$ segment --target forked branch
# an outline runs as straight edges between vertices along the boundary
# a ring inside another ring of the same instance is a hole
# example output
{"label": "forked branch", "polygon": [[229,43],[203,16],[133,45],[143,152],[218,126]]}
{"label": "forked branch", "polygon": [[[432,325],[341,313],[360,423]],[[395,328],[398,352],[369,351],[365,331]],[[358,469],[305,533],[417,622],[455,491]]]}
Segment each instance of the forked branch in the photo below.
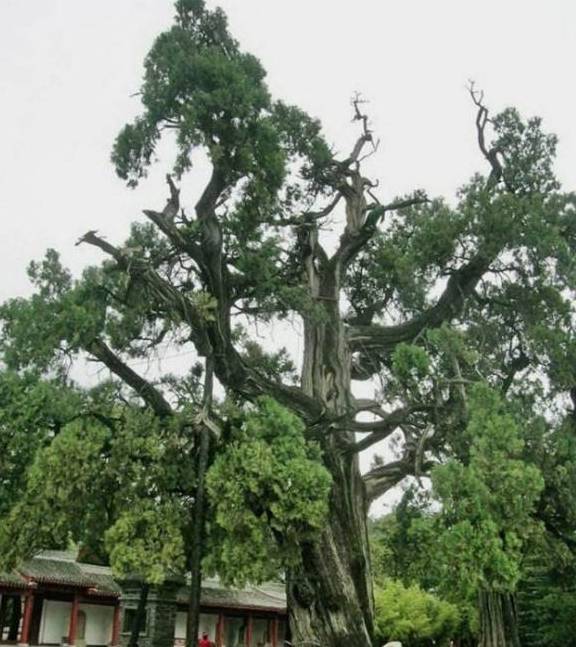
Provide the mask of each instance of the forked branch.
{"label": "forked branch", "polygon": [[187,323],[190,329],[190,336],[199,354],[205,356],[211,350],[206,328],[206,316],[196,305],[176,288],[158,274],[151,266],[146,259],[141,258],[133,250],[117,248],[101,238],[94,231],[90,231],[81,238],[79,242],[90,244],[99,248],[115,260],[119,268],[134,278],[146,284],[160,304],[179,315],[183,321]]}
{"label": "forked branch", "polygon": [[[443,292],[434,305],[409,321],[395,326],[382,326],[374,324],[362,326],[351,326],[347,329],[351,351],[363,353],[376,351],[387,355],[393,351],[397,344],[404,342],[413,342],[426,328],[435,328],[452,319],[460,313],[468,296],[472,294],[480,279],[489,268],[492,261],[499,254],[499,249],[491,249],[490,252],[481,250],[465,265],[452,273]],[[366,370],[378,369],[375,367],[365,366]]]}
{"label": "forked branch", "polygon": [[378,420],[371,422],[354,422],[348,425],[349,429],[355,432],[362,433],[369,434],[353,445],[350,450],[356,453],[362,451],[387,438],[399,427],[409,421],[411,415],[417,411],[421,411],[423,408],[411,407],[403,407],[384,415]]}
{"label": "forked branch", "polygon": [[354,112],[353,121],[360,121],[362,124],[362,133],[356,142],[350,155],[344,163],[348,166],[355,162],[359,162],[360,155],[366,143],[373,142],[373,134],[371,129],[370,129],[368,116],[362,111],[360,106],[367,102],[362,99],[360,94],[356,94],[352,101]]}
{"label": "forked branch", "polygon": [[419,479],[424,473],[432,467],[433,463],[424,461],[424,452],[430,436],[427,427],[420,432],[410,425],[402,425],[405,441],[404,449],[402,457],[395,461],[376,466],[363,476],[367,499],[370,503],[384,494],[403,480],[406,476],[413,475]]}
{"label": "forked branch", "polygon": [[364,221],[361,227],[356,230],[347,226],[340,240],[340,245],[333,257],[334,261],[338,263],[342,274],[358,254],[367,244],[375,234],[377,230],[377,226],[384,218],[386,213],[427,203],[428,199],[426,196],[418,194],[415,197],[390,203],[386,205],[377,205],[369,209],[365,215],[363,213]]}
{"label": "forked branch", "polygon": [[506,181],[503,168],[498,156],[502,154],[502,150],[497,147],[487,148],[486,144],[485,133],[486,124],[490,123],[488,108],[483,103],[484,97],[484,93],[475,89],[474,82],[471,81],[469,85],[469,93],[474,104],[478,109],[476,120],[476,124],[478,143],[480,150],[485,158],[489,163],[491,167],[491,172],[487,184],[487,189],[492,189],[502,180],[509,191],[513,191]]}

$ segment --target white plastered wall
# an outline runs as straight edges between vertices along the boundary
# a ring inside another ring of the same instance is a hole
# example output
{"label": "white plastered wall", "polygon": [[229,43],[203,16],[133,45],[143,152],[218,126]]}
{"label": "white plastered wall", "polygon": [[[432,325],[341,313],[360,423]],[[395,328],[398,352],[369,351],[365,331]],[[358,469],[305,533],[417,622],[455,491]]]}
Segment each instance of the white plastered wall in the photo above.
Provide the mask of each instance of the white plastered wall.
{"label": "white plastered wall", "polygon": [[[77,639],[78,645],[107,645],[111,639],[114,610],[112,606],[88,604],[80,604],[79,610],[85,613],[86,619],[84,639]],[[39,638],[40,644],[61,644],[62,640],[68,633],[70,614],[72,606],[71,602],[44,600]]]}
{"label": "white plastered wall", "polygon": [[71,602],[48,600],[44,600],[39,637],[40,644],[61,644],[63,637],[67,636],[68,631],[71,606]]}
{"label": "white plastered wall", "polygon": [[[201,613],[199,620],[199,635],[201,636],[205,631],[209,636],[210,640],[215,641],[216,637],[216,630],[218,619],[218,614],[205,614]],[[186,636],[186,626],[187,612],[177,612],[176,616],[175,631],[175,639],[179,641],[184,641]]]}
{"label": "white plastered wall", "polygon": [[113,606],[80,604],[80,611],[84,611],[86,615],[86,622],[85,641],[86,645],[106,645],[110,643],[112,635],[112,631],[114,611]]}
{"label": "white plastered wall", "polygon": [[177,612],[176,616],[175,627],[175,639],[185,639],[186,635],[186,626],[187,612]]}

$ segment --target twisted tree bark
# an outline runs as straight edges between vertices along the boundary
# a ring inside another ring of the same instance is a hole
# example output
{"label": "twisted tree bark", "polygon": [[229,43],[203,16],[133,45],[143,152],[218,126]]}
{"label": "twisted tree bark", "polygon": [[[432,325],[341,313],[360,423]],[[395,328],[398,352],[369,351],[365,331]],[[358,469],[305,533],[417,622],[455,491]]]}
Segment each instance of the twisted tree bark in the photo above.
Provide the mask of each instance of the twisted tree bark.
{"label": "twisted tree bark", "polygon": [[479,596],[480,622],[480,638],[479,647],[520,647],[516,601],[513,594],[490,591],[480,591]]}
{"label": "twisted tree bark", "polygon": [[366,522],[366,504],[363,485],[356,460],[342,459],[335,450],[327,459],[332,473],[341,477],[335,484],[332,492],[330,506],[330,519],[317,544],[302,547],[302,566],[288,573],[287,589],[291,628],[295,644],[318,645],[336,647],[371,647],[373,626],[373,599]]}

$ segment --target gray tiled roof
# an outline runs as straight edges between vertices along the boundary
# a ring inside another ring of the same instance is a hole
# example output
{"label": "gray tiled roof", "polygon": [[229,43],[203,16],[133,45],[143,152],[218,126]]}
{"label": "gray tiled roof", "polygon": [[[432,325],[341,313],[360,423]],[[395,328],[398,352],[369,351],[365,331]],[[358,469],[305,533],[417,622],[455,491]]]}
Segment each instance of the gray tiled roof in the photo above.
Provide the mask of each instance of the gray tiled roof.
{"label": "gray tiled roof", "polygon": [[122,592],[121,588],[114,579],[109,568],[106,573],[100,572],[93,572],[89,569],[87,569],[85,564],[79,564],[83,572],[85,577],[89,579],[91,583],[90,588],[94,589],[97,594],[101,593],[103,594],[120,596]]}
{"label": "gray tiled roof", "polygon": [[[244,589],[237,589],[225,588],[216,580],[203,582],[201,594],[201,603],[206,606],[215,607],[224,607],[250,609],[257,609],[282,612],[286,612],[286,598],[283,589],[280,585],[268,584],[258,587],[248,587]],[[178,592],[178,602],[187,602],[188,592],[185,587]]]}
{"label": "gray tiled roof", "polygon": [[[88,589],[95,595],[112,596],[120,596],[122,591],[120,586],[113,578],[111,569],[108,567],[76,562],[74,554],[63,551],[44,551],[35,557],[26,561],[18,568],[18,572],[7,574],[0,573],[0,585],[15,588],[26,588],[29,580],[42,584],[49,584]],[[264,610],[282,612],[286,612],[286,599],[282,584],[269,583],[258,587],[248,587],[244,589],[232,589],[224,587],[218,579],[209,579],[202,582],[201,604],[210,607],[222,607]],[[178,593],[178,602],[187,603],[188,595],[187,587],[183,587]]]}
{"label": "gray tiled roof", "polygon": [[39,584],[50,584],[89,589],[92,594],[107,596],[118,596],[122,593],[120,588],[113,578],[109,568],[79,563],[74,560],[73,554],[62,551],[44,551],[44,552],[26,561],[14,572],[10,574],[0,574],[0,584],[10,586],[11,581],[15,582],[12,586],[26,586],[28,581],[35,582]]}
{"label": "gray tiled roof", "polygon": [[18,569],[19,573],[39,583],[54,584],[59,584],[83,587],[91,587],[90,579],[85,576],[78,563],[72,561],[58,560],[46,558],[42,555],[28,560],[21,565]]}
{"label": "gray tiled roof", "polygon": [[27,587],[27,581],[22,577],[16,573],[0,573],[0,586],[15,588],[19,589]]}

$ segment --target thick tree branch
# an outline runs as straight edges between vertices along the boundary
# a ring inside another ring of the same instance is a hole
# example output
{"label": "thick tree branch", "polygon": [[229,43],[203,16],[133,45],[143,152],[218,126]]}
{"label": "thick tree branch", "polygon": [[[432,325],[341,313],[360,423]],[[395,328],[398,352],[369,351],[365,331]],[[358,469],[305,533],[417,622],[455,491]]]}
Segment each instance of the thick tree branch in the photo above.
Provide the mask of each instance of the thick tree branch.
{"label": "thick tree branch", "polygon": [[160,391],[149,382],[143,378],[120,359],[100,338],[96,338],[84,347],[88,352],[107,367],[112,372],[135,391],[158,416],[165,417],[172,415],[173,411],[170,405],[163,396]]}
{"label": "thick tree branch", "polygon": [[[351,351],[361,354],[353,369],[353,379],[368,379],[378,371],[381,362],[394,348],[398,343],[414,341],[426,328],[435,328],[452,319],[460,313],[466,300],[474,291],[476,286],[500,252],[500,247],[492,248],[487,247],[480,249],[470,261],[452,273],[442,294],[434,306],[411,320],[395,326],[362,325],[350,326],[348,332]],[[488,150],[485,140],[485,127],[488,122],[488,110],[483,104],[483,95],[475,90],[471,84],[470,94],[474,103],[478,108],[476,123],[479,148],[492,167],[492,172],[488,181],[487,189],[493,188],[502,178],[508,191],[512,193],[514,189],[506,183],[502,166],[498,158],[501,151],[494,147]],[[348,246],[352,246],[352,255],[358,244],[349,242]]]}
{"label": "thick tree branch", "polygon": [[421,196],[413,198],[394,202],[387,205],[380,205],[372,207],[363,215],[364,221],[362,225],[358,228],[347,225],[340,239],[340,246],[334,255],[333,260],[339,264],[341,275],[358,254],[367,244],[377,231],[377,224],[381,222],[387,212],[394,211],[412,206],[423,204],[428,202],[428,198]]}
{"label": "thick tree branch", "polygon": [[530,365],[530,360],[526,354],[522,351],[520,355],[512,360],[508,367],[500,388],[505,395],[507,393],[514,380],[516,375]]}
{"label": "thick tree branch", "polygon": [[171,242],[175,249],[188,254],[196,263],[200,263],[202,259],[200,246],[196,243],[194,239],[182,232],[175,224],[175,218],[179,209],[179,191],[176,187],[170,175],[165,176],[170,189],[170,196],[163,211],[159,212],[151,210],[144,210],[143,212]]}
{"label": "thick tree branch", "polygon": [[369,472],[363,475],[363,479],[365,487],[368,505],[372,502],[400,483],[403,479],[411,473],[411,465],[403,459],[382,465],[373,469]]}
{"label": "thick tree branch", "polygon": [[[374,351],[389,355],[398,343],[414,341],[426,328],[435,328],[452,319],[461,312],[467,297],[473,292],[480,279],[488,269],[495,255],[480,251],[470,262],[457,270],[451,275],[443,292],[436,304],[413,319],[402,324],[391,326],[370,325],[366,326],[351,326],[347,329],[350,346],[353,352],[361,352]],[[376,367],[365,367],[368,372]]]}
{"label": "thick tree branch", "polygon": [[210,350],[206,334],[206,317],[193,303],[168,282],[162,278],[156,273],[145,259],[138,258],[129,251],[119,249],[104,240],[91,231],[84,235],[81,241],[98,247],[116,260],[118,267],[135,279],[141,281],[147,285],[161,304],[167,306],[179,315],[189,325],[191,332],[191,338],[200,355],[205,355]]}
{"label": "thick tree branch", "polygon": [[386,417],[387,413],[382,409],[380,403],[375,400],[371,399],[358,398],[354,400],[355,409],[355,413],[366,412],[370,412],[375,414],[382,418]]}
{"label": "thick tree branch", "polygon": [[291,387],[269,379],[257,371],[246,366],[233,344],[230,322],[231,299],[231,282],[226,265],[223,261],[222,242],[222,231],[215,212],[218,199],[227,186],[224,176],[215,166],[211,178],[196,206],[196,212],[200,226],[203,258],[201,268],[205,282],[211,295],[215,298],[217,305],[214,321],[208,322],[206,330],[213,350],[215,372],[220,381],[229,388],[249,398],[264,394],[270,395],[286,406],[295,410],[306,420],[315,419],[321,415],[321,406],[297,387]]}
{"label": "thick tree branch", "polygon": [[319,211],[313,211],[305,212],[296,216],[278,218],[271,222],[272,225],[287,226],[293,226],[297,227],[306,226],[312,223],[327,217],[333,211],[340,201],[342,197],[341,193],[337,192],[333,199],[328,204],[328,205]]}
{"label": "thick tree branch", "polygon": [[348,429],[360,433],[368,433],[369,435],[357,442],[350,448],[353,452],[357,453],[366,449],[383,440],[389,436],[401,425],[407,423],[410,415],[417,411],[421,411],[423,408],[411,407],[403,407],[389,413],[379,420],[371,422],[354,422],[348,425]]}
{"label": "thick tree branch", "polygon": [[424,452],[427,444],[431,437],[427,428],[419,430],[407,424],[403,424],[402,428],[405,438],[405,444],[402,457],[398,460],[387,464],[379,465],[362,476],[366,490],[366,496],[369,503],[381,496],[397,484],[408,475],[414,475],[418,478],[435,464],[430,461],[424,462]]}
{"label": "thick tree branch", "polygon": [[112,245],[99,236],[97,230],[90,230],[80,237],[76,243],[78,245],[85,243],[98,247],[108,255],[115,259],[120,264],[126,261],[125,255],[122,250]]}
{"label": "thick tree branch", "polygon": [[214,165],[210,179],[195,207],[197,216],[201,218],[215,217],[214,211],[216,208],[220,197],[228,185],[225,174],[216,166]]}
{"label": "thick tree branch", "polygon": [[99,248],[116,260],[119,268],[146,284],[156,299],[168,310],[179,315],[189,327],[191,339],[200,355],[206,356],[213,351],[216,373],[220,381],[230,388],[248,398],[252,398],[265,394],[269,394],[283,404],[295,410],[306,420],[317,419],[322,413],[321,406],[297,387],[288,386],[271,380],[245,365],[230,339],[230,334],[222,330],[220,319],[208,316],[176,288],[159,276],[149,265],[146,260],[142,260],[113,246],[92,232],[87,233],[81,240]]}
{"label": "thick tree branch", "polygon": [[358,161],[361,153],[366,143],[373,141],[373,134],[369,126],[369,117],[359,108],[365,102],[358,93],[352,101],[354,112],[353,121],[360,121],[362,124],[362,133],[356,142],[350,156],[341,164],[348,166]]}

